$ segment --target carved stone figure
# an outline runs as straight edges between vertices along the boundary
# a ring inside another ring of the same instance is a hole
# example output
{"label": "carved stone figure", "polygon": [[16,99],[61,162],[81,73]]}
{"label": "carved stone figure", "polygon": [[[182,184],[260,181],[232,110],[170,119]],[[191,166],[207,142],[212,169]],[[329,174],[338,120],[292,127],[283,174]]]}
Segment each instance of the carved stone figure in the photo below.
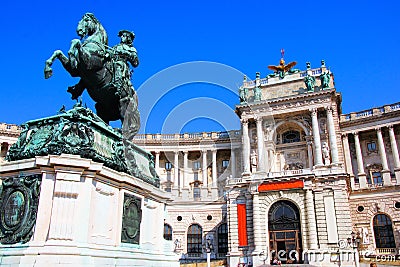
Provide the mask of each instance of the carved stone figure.
{"label": "carved stone figure", "polygon": [[325,166],[326,165],[330,165],[330,150],[328,144],[325,142],[323,142],[322,145],[322,154]]}
{"label": "carved stone figure", "polygon": [[368,229],[365,227],[361,227],[362,242],[365,246],[366,245],[370,243],[369,238]]}
{"label": "carved stone figure", "polygon": [[314,91],[315,82],[315,78],[312,76],[307,75],[304,80],[306,86],[308,91]]}
{"label": "carved stone figure", "polygon": [[331,80],[330,74],[329,72],[325,72],[323,73],[322,73],[320,77],[321,83],[321,88],[326,89],[324,88],[329,88],[330,86],[330,78]]}
{"label": "carved stone figure", "polygon": [[254,151],[253,151],[250,158],[251,166],[252,173],[253,171],[254,173],[257,169],[258,163],[258,157],[256,152]]}
{"label": "carved stone figure", "polygon": [[130,131],[126,134],[129,139],[136,134],[140,126],[140,118],[137,106],[137,96],[131,84],[122,82],[127,79],[128,68],[126,61],[129,61],[133,67],[137,67],[138,63],[136,50],[131,45],[132,33],[125,31],[120,32],[121,40],[121,44],[111,49],[108,45],[108,39],[107,34],[100,22],[92,13],[86,13],[79,22],[77,28],[77,33],[81,38],[82,42],[78,39],[72,40],[70,48],[68,52],[68,57],[64,55],[62,51],[56,50],[49,59],[45,62],[45,78],[49,78],[52,74],[52,70],[51,66],[55,59],[59,59],[65,69],[69,72],[72,77],[80,77],[81,79],[76,85],[69,87],[67,91],[72,94],[72,99],[77,99],[86,88],[90,96],[96,103],[95,105],[97,114],[104,122],[109,123],[109,121],[118,120],[131,126],[124,129]]}

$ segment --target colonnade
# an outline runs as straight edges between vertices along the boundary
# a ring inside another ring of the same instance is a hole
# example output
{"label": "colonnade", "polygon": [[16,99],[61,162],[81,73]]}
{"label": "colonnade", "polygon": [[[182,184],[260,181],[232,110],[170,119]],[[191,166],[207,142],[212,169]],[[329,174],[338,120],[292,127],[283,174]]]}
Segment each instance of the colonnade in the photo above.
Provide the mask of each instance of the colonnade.
{"label": "colonnade", "polygon": [[[318,113],[319,109],[315,108],[309,109],[311,120],[312,137],[308,136],[307,135],[308,157],[310,168],[324,166],[320,130],[320,126],[318,120]],[[253,118],[256,122],[257,136],[257,150],[258,160],[257,171],[262,172],[267,171],[266,167],[272,156],[269,147],[266,151],[264,142],[263,117],[255,117]],[[329,142],[330,156],[331,161],[330,165],[336,166],[340,164],[339,157],[336,134],[336,129],[334,121],[334,108],[329,106],[325,108],[327,116],[327,126]],[[244,118],[241,120],[242,128],[242,136],[243,148],[242,153],[244,170],[243,175],[250,175],[250,142],[248,122],[250,118]]]}
{"label": "colonnade", "polygon": [[[389,166],[388,159],[382,134],[382,129],[387,128],[389,133],[390,143],[392,153],[395,173],[400,171],[400,164],[398,148],[396,139],[393,127],[393,125],[387,125],[389,126],[375,128],[376,133],[377,137],[377,142],[378,150],[382,167],[381,172],[384,186],[388,185],[392,185]],[[344,148],[344,152],[346,164],[346,171],[350,174],[352,187],[354,188],[355,182],[354,178],[355,176],[353,169],[351,158],[350,145],[348,139],[349,135],[353,135],[354,139],[355,149],[355,155],[357,163],[357,175],[359,182],[359,187],[364,188],[368,187],[367,180],[367,175],[365,172],[364,160],[359,136],[361,131],[356,131],[349,133],[345,133],[342,135]],[[396,173],[396,184],[400,184],[400,173]]]}
{"label": "colonnade", "polygon": [[[163,153],[173,152],[173,162],[171,162],[173,167],[173,176],[171,176],[171,182],[174,188],[188,188],[190,184],[195,181],[194,173],[193,168],[189,166],[189,162],[188,157],[191,150],[175,150],[171,151],[163,151]],[[217,187],[218,172],[217,171],[217,151],[216,147],[211,149],[204,149],[200,150],[201,154],[201,167],[196,170],[198,175],[196,180],[200,182],[207,187]],[[232,149],[230,155],[229,166],[232,177],[236,177],[236,167],[237,149]],[[157,173],[161,174],[160,167],[160,155],[161,151],[155,150],[157,151],[153,151],[155,155],[155,168]],[[208,174],[208,170],[207,170],[210,165],[212,170],[211,175],[211,183],[209,183]],[[208,157],[211,152],[211,161],[209,161]],[[182,164],[182,153],[183,155],[183,167]]]}

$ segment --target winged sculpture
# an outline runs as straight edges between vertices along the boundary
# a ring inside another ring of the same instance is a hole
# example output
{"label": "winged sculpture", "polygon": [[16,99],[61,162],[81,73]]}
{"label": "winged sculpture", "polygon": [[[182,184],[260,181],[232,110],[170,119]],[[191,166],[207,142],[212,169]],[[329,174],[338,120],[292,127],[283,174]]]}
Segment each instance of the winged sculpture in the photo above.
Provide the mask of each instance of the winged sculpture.
{"label": "winged sculpture", "polygon": [[286,65],[285,66],[284,55],[284,49],[282,49],[281,52],[281,57],[279,65],[269,65],[268,68],[274,71],[274,73],[278,74],[280,78],[283,78],[287,72],[291,70],[297,63],[296,61],[291,62]]}
{"label": "winged sculpture", "polygon": [[270,65],[267,67],[277,73],[282,72],[287,72],[297,64],[297,62],[295,61],[291,62],[286,65],[285,66],[285,62],[283,58],[281,58],[280,63],[280,64],[276,66],[274,65]]}

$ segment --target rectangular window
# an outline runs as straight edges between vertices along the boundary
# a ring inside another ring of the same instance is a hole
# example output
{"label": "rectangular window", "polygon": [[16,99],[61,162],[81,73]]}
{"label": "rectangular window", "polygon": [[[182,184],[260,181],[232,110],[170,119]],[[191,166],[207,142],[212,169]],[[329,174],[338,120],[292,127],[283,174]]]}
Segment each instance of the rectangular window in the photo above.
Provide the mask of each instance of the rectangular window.
{"label": "rectangular window", "polygon": [[367,150],[370,152],[375,152],[376,150],[376,144],[373,140],[372,142],[368,142],[367,145]]}
{"label": "rectangular window", "polygon": [[225,170],[229,165],[229,160],[223,160],[222,162],[222,166]]}
{"label": "rectangular window", "polygon": [[194,170],[198,170],[202,167],[201,166],[200,162],[196,161],[197,162],[193,162],[193,168]]}
{"label": "rectangular window", "polygon": [[199,199],[201,197],[200,188],[196,187],[194,187],[193,190],[193,195],[194,199]]}
{"label": "rectangular window", "polygon": [[372,172],[373,183],[377,185],[382,185],[383,183],[382,177],[380,172]]}
{"label": "rectangular window", "polygon": [[172,163],[170,162],[165,162],[165,169],[169,171],[172,169]]}

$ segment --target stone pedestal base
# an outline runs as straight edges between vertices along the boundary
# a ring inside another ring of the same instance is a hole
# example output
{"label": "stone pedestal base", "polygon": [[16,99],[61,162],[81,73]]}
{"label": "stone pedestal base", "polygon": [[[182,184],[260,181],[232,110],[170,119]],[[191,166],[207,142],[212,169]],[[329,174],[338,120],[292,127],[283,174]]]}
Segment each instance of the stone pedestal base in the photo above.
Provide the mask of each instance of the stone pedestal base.
{"label": "stone pedestal base", "polygon": [[396,185],[400,185],[400,169],[396,169],[394,170],[395,174],[396,180]]}
{"label": "stone pedestal base", "polygon": [[[163,239],[163,228],[165,216],[164,205],[170,200],[167,193],[137,177],[106,167],[101,163],[75,155],[61,154],[60,156],[52,155],[14,161],[0,166],[0,176],[4,189],[0,197],[6,197],[5,204],[1,206],[2,215],[8,210],[6,225],[13,227],[9,231],[1,233],[0,260],[1,266],[148,266],[179,266],[178,256],[174,252],[174,242]],[[22,236],[14,239],[15,234]]]}
{"label": "stone pedestal base", "polygon": [[392,184],[390,173],[390,170],[382,170],[383,182],[384,186],[391,186]]}

